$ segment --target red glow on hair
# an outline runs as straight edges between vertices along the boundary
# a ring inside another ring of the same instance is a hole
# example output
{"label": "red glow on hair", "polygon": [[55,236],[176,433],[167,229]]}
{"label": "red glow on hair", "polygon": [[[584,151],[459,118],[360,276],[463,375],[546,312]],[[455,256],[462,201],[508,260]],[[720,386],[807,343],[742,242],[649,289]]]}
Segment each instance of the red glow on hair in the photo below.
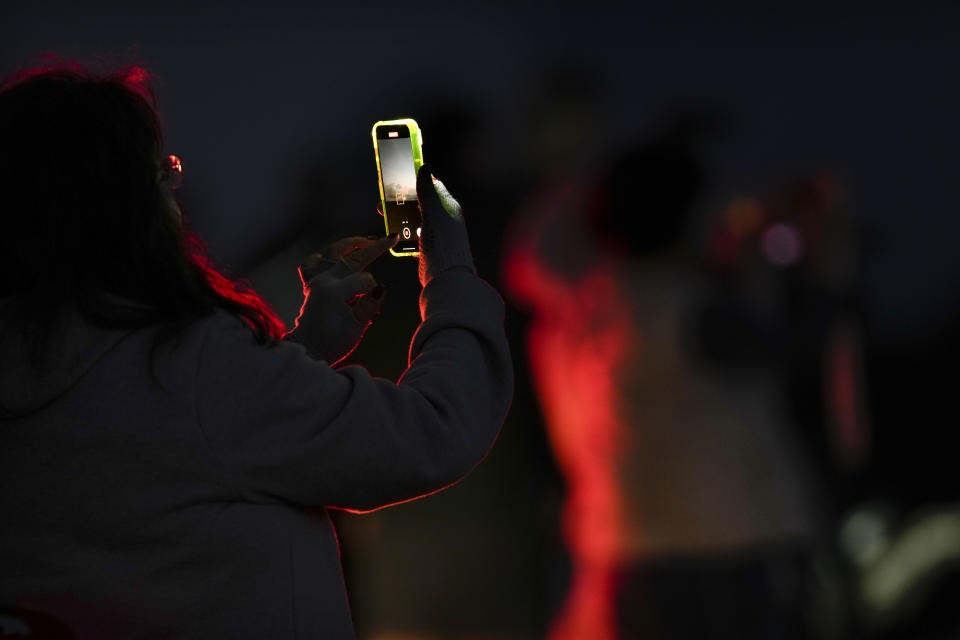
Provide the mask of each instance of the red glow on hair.
{"label": "red glow on hair", "polygon": [[[200,273],[214,292],[229,303],[246,311],[243,316],[244,321],[255,331],[261,329],[270,337],[279,341],[286,332],[286,326],[264,300],[260,295],[241,282],[230,279],[217,270],[207,258],[201,242],[195,236],[187,235],[186,240],[190,262]],[[254,318],[260,321],[255,323]]]}
{"label": "red glow on hair", "polygon": [[[3,82],[2,88],[8,88],[38,76],[60,72],[77,74],[84,77],[92,77],[91,71],[81,63],[71,60],[61,60],[54,54],[47,54],[40,57],[40,64],[30,68],[17,71],[6,78]],[[155,106],[156,100],[150,81],[150,73],[142,67],[135,65],[130,65],[118,71],[101,76],[115,82],[119,82],[148,102],[151,106]]]}
{"label": "red glow on hair", "polygon": [[81,65],[74,61],[62,61],[52,54],[47,54],[40,57],[41,64],[30,68],[17,71],[5,78],[3,85],[5,87],[13,86],[34,77],[57,71],[64,71],[82,74],[86,74],[86,69]]}
{"label": "red glow on hair", "polygon": [[131,66],[124,70],[122,73],[124,81],[128,86],[132,88],[149,86],[150,80],[150,76],[146,69],[136,66]]}
{"label": "red glow on hair", "polygon": [[572,280],[555,273],[536,255],[537,238],[527,235],[522,246],[510,254],[505,269],[505,280],[516,298],[533,306],[533,319],[527,338],[529,363],[553,450],[567,482],[568,492],[563,512],[563,533],[573,561],[572,582],[562,610],[553,623],[549,636],[551,640],[590,638],[601,640],[617,638],[614,610],[614,574],[623,553],[623,518],[620,491],[616,475],[620,463],[619,452],[628,432],[617,413],[617,381],[620,368],[632,351],[629,310],[623,305],[612,264],[603,260],[587,273]]}
{"label": "red glow on hair", "polygon": [[156,98],[151,85],[149,72],[144,68],[134,65],[121,70],[117,75],[126,87],[138,94],[152,105],[156,105]]}

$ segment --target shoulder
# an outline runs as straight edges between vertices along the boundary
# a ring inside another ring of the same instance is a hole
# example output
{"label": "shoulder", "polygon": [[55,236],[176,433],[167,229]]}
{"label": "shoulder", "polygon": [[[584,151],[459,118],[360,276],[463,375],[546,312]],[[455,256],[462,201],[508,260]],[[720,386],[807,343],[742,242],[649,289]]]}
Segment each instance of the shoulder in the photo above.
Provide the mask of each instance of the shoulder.
{"label": "shoulder", "polygon": [[190,327],[189,332],[203,340],[225,340],[243,344],[259,345],[254,332],[252,328],[240,318],[226,311],[220,310],[198,320]]}
{"label": "shoulder", "polygon": [[197,321],[189,328],[186,341],[196,343],[201,357],[232,354],[250,357],[271,358],[308,357],[304,348],[300,345],[282,341],[271,340],[266,342],[258,340],[253,328],[244,320],[226,311],[217,311],[212,314]]}
{"label": "shoulder", "polygon": [[285,341],[262,343],[258,341],[252,328],[243,320],[227,312],[216,312],[191,326],[189,340],[195,344],[195,360],[198,379],[216,387],[230,380],[237,384],[258,386],[315,384],[317,380],[329,377],[332,371],[327,363],[312,359],[302,345]]}
{"label": "shoulder", "polygon": [[277,370],[307,356],[300,345],[285,344],[265,344],[258,341],[253,330],[245,321],[226,311],[217,311],[209,315],[195,319],[181,332],[169,340],[164,338],[162,326],[154,326],[134,333],[134,338],[149,361],[153,370],[162,379],[178,385],[203,378],[241,377],[252,370]]}

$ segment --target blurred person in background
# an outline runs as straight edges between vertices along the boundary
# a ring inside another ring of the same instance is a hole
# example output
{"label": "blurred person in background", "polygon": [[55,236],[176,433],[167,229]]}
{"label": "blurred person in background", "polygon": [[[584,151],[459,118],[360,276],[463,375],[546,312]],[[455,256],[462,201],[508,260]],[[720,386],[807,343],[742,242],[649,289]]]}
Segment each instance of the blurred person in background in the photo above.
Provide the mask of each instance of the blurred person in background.
{"label": "blurred person in background", "polygon": [[846,195],[837,179],[825,172],[811,172],[763,195],[735,195],[710,218],[703,239],[704,273],[713,284],[699,321],[698,346],[711,360],[739,366],[763,363],[778,377],[783,405],[788,408],[791,426],[802,443],[822,488],[817,500],[821,519],[820,534],[807,561],[807,623],[810,636],[826,638],[848,637],[852,631],[850,611],[833,537],[838,518],[855,491],[856,477],[871,446],[864,385],[861,303],[859,299],[859,232]]}
{"label": "blurred person in background", "polygon": [[774,359],[783,380],[793,419],[828,491],[823,493],[824,535],[812,566],[811,634],[823,638],[912,639],[957,637],[960,620],[955,604],[960,588],[960,511],[951,434],[957,415],[949,387],[953,381],[942,373],[957,357],[956,320],[908,345],[878,339],[861,290],[862,233],[851,207],[852,198],[831,175],[817,171],[761,197],[735,197],[713,221],[706,241],[707,268],[717,286],[712,300],[705,309],[701,345],[715,360]]}
{"label": "blurred person in background", "polygon": [[804,568],[818,530],[817,480],[793,431],[775,352],[737,343],[737,336],[728,336],[723,349],[744,358],[715,357],[707,341],[717,321],[708,311],[717,287],[691,237],[692,215],[708,180],[698,153],[709,126],[700,117],[678,115],[647,139],[625,152],[601,176],[565,166],[545,177],[515,221],[507,240],[505,272],[511,295],[531,312],[527,352],[553,450],[568,484],[562,525],[572,564],[568,593],[553,623],[550,638],[804,638]]}
{"label": "blurred person in background", "polygon": [[334,367],[355,347],[378,309],[384,292],[364,269],[396,241],[348,238],[309,258],[300,268],[305,298],[294,330],[288,331],[254,291],[216,271],[188,231],[172,191],[181,168],[177,158],[164,155],[162,133],[145,70],[135,68],[102,77],[66,67],[20,74],[0,88],[0,185],[4,231],[0,239],[0,591],[0,609],[25,621],[54,620],[63,638],[342,638],[354,636],[334,533],[326,509],[371,510],[443,489],[469,472],[490,449],[510,403],[512,375],[500,297],[475,274],[460,206],[424,168],[416,184],[424,221],[419,269],[421,321],[410,347],[409,365],[399,383],[373,377],[360,367]]}

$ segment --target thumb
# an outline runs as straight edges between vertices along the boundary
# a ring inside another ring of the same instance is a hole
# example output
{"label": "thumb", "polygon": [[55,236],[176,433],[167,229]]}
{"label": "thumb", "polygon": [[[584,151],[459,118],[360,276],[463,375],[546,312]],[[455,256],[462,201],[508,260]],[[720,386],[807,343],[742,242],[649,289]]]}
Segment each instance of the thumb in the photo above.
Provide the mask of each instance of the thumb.
{"label": "thumb", "polygon": [[421,207],[421,214],[425,216],[439,215],[441,210],[445,212],[451,217],[457,220],[462,220],[461,206],[440,180],[436,178],[430,166],[425,164],[421,166],[417,176],[417,192]]}
{"label": "thumb", "polygon": [[418,171],[416,187],[421,213],[426,221],[429,214],[439,210],[442,206],[438,195],[433,184],[433,176],[429,165],[423,164]]}

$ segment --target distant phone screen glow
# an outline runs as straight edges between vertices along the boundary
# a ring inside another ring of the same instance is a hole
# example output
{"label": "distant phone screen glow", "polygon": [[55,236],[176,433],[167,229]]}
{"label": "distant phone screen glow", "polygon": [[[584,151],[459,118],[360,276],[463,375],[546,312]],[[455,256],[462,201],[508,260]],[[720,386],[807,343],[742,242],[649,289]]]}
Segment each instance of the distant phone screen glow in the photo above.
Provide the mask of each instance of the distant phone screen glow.
{"label": "distant phone screen glow", "polygon": [[395,249],[399,252],[415,252],[419,250],[419,238],[421,222],[416,190],[416,173],[409,131],[405,126],[399,127],[377,127],[377,151],[383,184],[384,214],[387,218],[387,226],[391,233],[400,233],[399,242]]}

